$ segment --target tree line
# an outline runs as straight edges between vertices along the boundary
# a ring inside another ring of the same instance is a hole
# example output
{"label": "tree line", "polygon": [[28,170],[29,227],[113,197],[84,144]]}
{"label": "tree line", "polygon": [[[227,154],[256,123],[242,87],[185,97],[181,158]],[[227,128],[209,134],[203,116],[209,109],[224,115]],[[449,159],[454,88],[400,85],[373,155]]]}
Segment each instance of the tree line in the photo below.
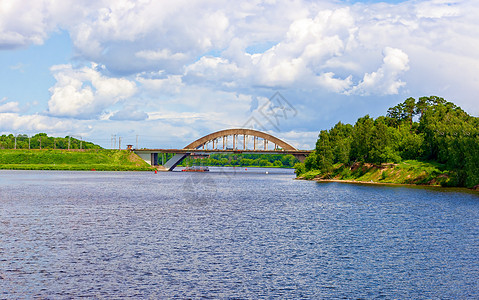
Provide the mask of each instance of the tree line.
{"label": "tree line", "polygon": [[45,133],[39,133],[30,137],[26,134],[12,135],[14,134],[4,135],[0,136],[0,149],[102,149],[99,145],[69,136],[63,138],[59,137],[50,137]]}
{"label": "tree line", "polygon": [[217,166],[230,166],[247,167],[251,166],[266,167],[278,167],[293,168],[299,161],[291,154],[286,155],[282,154],[211,154],[209,157],[200,159],[187,158],[182,164],[184,166],[194,165]]}
{"label": "tree line", "polygon": [[356,162],[377,164],[388,163],[397,163],[403,160],[410,160],[433,161],[443,164],[445,169],[449,170],[452,177],[450,184],[456,186],[465,186],[470,187],[479,184],[479,118],[471,116],[455,104],[437,96],[416,98],[408,98],[402,103],[388,109],[386,116],[381,116],[375,119],[367,115],[358,119],[355,125],[339,123],[329,130],[321,130],[316,144],[315,151],[308,156],[303,164],[296,164],[297,174],[313,170],[319,170],[323,172],[329,172],[333,169],[335,164],[351,165]]}

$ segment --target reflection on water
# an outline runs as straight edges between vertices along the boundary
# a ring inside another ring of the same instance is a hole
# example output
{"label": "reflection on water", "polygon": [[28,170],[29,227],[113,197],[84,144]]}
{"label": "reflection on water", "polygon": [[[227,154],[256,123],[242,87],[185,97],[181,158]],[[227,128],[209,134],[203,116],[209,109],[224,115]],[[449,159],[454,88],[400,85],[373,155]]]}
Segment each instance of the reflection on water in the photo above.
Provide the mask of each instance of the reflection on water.
{"label": "reflection on water", "polygon": [[134,297],[139,298],[340,298],[479,298],[479,199],[477,195],[433,189],[414,189],[402,187],[353,185],[334,183],[319,183],[293,180],[293,170],[269,169],[230,169],[212,168],[209,173],[80,172],[0,171],[0,298],[69,298],[73,297],[108,298]]}

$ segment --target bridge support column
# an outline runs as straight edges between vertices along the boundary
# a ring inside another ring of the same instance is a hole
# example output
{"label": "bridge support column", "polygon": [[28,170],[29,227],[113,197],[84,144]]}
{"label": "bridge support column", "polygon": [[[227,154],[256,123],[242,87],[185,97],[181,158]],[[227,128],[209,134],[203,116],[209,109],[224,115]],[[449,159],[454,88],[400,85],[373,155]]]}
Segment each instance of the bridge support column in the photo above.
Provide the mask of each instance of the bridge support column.
{"label": "bridge support column", "polygon": [[151,153],[151,163],[149,163],[153,166],[157,166],[159,165],[158,162],[158,153]]}
{"label": "bridge support column", "polygon": [[183,153],[179,154],[176,154],[163,165],[166,171],[171,171],[188,156],[191,154],[189,153]]}

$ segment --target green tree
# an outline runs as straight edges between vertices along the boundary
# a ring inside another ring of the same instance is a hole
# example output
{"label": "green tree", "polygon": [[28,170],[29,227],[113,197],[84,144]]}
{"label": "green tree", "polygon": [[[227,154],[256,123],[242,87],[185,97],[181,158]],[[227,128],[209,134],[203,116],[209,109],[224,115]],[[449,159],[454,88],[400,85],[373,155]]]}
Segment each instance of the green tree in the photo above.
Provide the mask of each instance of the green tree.
{"label": "green tree", "polygon": [[334,158],[332,146],[330,139],[330,133],[326,130],[322,130],[319,135],[319,138],[316,144],[316,165],[318,169],[324,172],[329,172],[332,168]]}
{"label": "green tree", "polygon": [[369,158],[371,147],[371,137],[373,132],[374,122],[372,118],[368,114],[365,117],[359,118],[355,124],[352,132],[352,136],[350,156],[350,161],[367,162]]}

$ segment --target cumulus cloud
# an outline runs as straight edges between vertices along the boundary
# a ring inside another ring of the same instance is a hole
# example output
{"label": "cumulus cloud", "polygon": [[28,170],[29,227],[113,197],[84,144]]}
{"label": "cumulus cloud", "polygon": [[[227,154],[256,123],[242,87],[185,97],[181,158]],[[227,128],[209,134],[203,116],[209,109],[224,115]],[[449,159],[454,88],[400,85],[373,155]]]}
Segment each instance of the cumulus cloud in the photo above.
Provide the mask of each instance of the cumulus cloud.
{"label": "cumulus cloud", "polygon": [[174,60],[181,60],[186,58],[187,57],[185,54],[181,53],[174,53],[173,55],[169,49],[163,49],[161,50],[156,51],[150,50],[146,50],[140,51],[135,54],[137,57],[152,61],[158,61],[171,59]]}
{"label": "cumulus cloud", "polygon": [[360,83],[352,88],[350,91],[345,92],[345,94],[349,94],[368,95],[372,93],[381,95],[381,94],[385,95],[398,94],[399,89],[407,84],[398,78],[401,74],[409,69],[409,60],[408,55],[401,50],[388,47],[384,48],[384,56],[383,63],[377,71],[370,73],[366,73]]}
{"label": "cumulus cloud", "polygon": [[[335,57],[341,56],[344,52],[348,42],[354,32],[354,19],[348,8],[339,8],[341,9],[319,11],[314,18],[306,18],[297,20],[291,24],[287,33],[282,41],[261,55],[252,55],[253,64],[260,69],[264,83],[271,85],[280,82],[284,84],[302,82],[309,83],[314,83],[316,76],[329,73],[324,67],[328,60]],[[324,78],[330,75],[323,75]]]}
{"label": "cumulus cloud", "polygon": [[370,65],[381,62],[381,56],[368,56],[359,60],[356,53],[365,52],[369,41],[364,41],[364,37],[360,35],[361,17],[358,11],[353,11],[349,8],[342,8],[321,10],[313,17],[308,17],[296,20],[289,27],[280,41],[262,53],[251,54],[244,52],[244,44],[236,39],[231,46],[224,54],[229,58],[203,56],[197,61],[185,67],[185,78],[198,82],[210,82],[217,87],[234,89],[245,88],[256,85],[278,87],[317,89],[324,92],[365,95],[382,95],[397,94],[400,88],[407,84],[400,78],[408,68],[408,56],[400,49],[395,50],[386,44],[383,48],[383,64],[377,71],[368,73]]}
{"label": "cumulus cloud", "polygon": [[77,122],[73,122],[72,120],[62,119],[35,114],[33,115],[22,115],[15,113],[0,113],[0,131],[13,132],[36,132],[34,133],[43,132],[74,132],[83,131],[87,128],[82,124],[81,125]]}
{"label": "cumulus cloud", "polygon": [[50,90],[52,95],[48,103],[48,111],[50,115],[55,116],[79,118],[95,118],[107,108],[115,104],[120,100],[128,98],[135,94],[136,90],[136,84],[124,78],[111,78],[103,75],[97,70],[95,65],[78,69],[74,69],[71,65],[57,65],[50,68],[57,82]]}
{"label": "cumulus cloud", "polygon": [[[231,34],[227,31],[229,26],[229,18],[225,15],[225,11],[215,4],[202,1],[126,1],[103,1],[103,7],[95,11],[90,11],[87,22],[67,24],[73,41],[78,54],[90,60],[99,62],[107,65],[109,69],[131,74],[140,71],[150,71],[153,63],[156,69],[168,69],[176,72],[182,69],[182,64],[173,64],[171,60],[183,61],[188,60],[193,61],[201,54],[217,47],[224,47],[226,41]],[[126,55],[128,60],[124,61]]]}
{"label": "cumulus cloud", "polygon": [[20,47],[32,44],[42,44],[48,33],[53,28],[53,24],[51,24],[43,13],[44,1],[32,1],[31,5],[26,9],[25,3],[18,1],[0,1],[0,49],[8,49]]}
{"label": "cumulus cloud", "polygon": [[7,102],[1,105],[2,101],[0,101],[0,113],[15,113],[20,112],[19,103],[17,102]]}
{"label": "cumulus cloud", "polygon": [[226,83],[239,79],[240,80],[245,77],[249,70],[241,69],[235,64],[224,58],[204,56],[196,62],[186,67],[185,74],[185,81],[195,83],[207,82]]}
{"label": "cumulus cloud", "polygon": [[180,89],[185,85],[182,81],[182,75],[168,75],[165,77],[162,72],[155,72],[153,73],[144,73],[140,74],[136,77],[136,81],[142,85],[147,90],[155,93],[172,94],[176,94],[180,92]]}
{"label": "cumulus cloud", "polygon": [[416,13],[419,18],[433,18],[452,17],[460,15],[459,1],[441,0],[433,0],[431,1],[419,2],[416,8]]}

